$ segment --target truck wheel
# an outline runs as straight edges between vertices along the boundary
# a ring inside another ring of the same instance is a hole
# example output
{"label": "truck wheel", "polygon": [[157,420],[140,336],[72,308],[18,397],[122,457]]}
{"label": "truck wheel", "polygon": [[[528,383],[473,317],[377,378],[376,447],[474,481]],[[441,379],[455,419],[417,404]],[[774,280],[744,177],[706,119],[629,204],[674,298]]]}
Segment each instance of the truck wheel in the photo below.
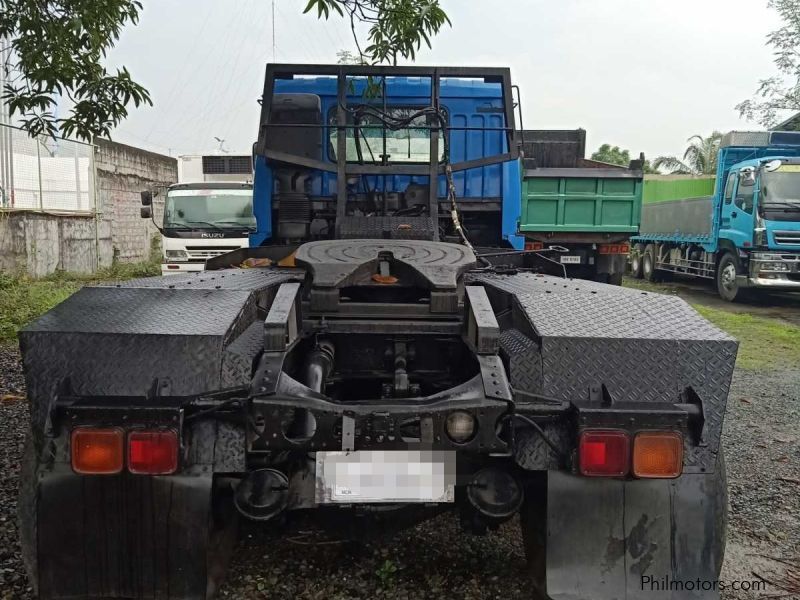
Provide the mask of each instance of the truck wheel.
{"label": "truck wheel", "polygon": [[546,591],[546,550],[547,528],[547,516],[546,485],[537,485],[525,490],[525,501],[520,512],[520,519],[524,548],[528,566],[528,571],[534,592],[532,596],[535,600],[543,600],[547,598]]}
{"label": "truck wheel", "polygon": [[642,260],[643,248],[641,244],[637,244],[634,248],[631,254],[630,264],[632,276],[638,279],[642,279],[643,275],[642,270]]}
{"label": "truck wheel", "polygon": [[648,245],[645,249],[641,259],[642,265],[642,274],[644,279],[650,282],[656,281],[655,268],[655,249],[653,245]]}
{"label": "truck wheel", "polygon": [[737,258],[731,252],[725,252],[719,262],[716,271],[716,285],[719,296],[724,300],[731,302],[742,300],[745,294],[737,282],[736,277],[739,271]]}

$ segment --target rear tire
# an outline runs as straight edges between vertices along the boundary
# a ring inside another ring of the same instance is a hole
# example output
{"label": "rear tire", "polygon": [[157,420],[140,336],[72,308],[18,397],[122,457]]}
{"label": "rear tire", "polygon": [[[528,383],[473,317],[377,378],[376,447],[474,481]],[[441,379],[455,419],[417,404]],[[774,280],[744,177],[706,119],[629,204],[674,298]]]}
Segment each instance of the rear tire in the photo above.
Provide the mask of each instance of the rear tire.
{"label": "rear tire", "polygon": [[634,278],[638,279],[642,279],[643,275],[642,270],[642,260],[643,248],[641,244],[637,244],[634,248],[630,258],[631,274]]}
{"label": "rear tire", "polygon": [[643,278],[647,281],[652,282],[656,281],[655,266],[655,247],[652,245],[648,245],[645,249],[642,258],[642,272]]}
{"label": "rear tire", "polygon": [[623,277],[622,273],[614,273],[609,275],[608,284],[616,286],[622,286]]}
{"label": "rear tire", "polygon": [[730,252],[725,252],[722,256],[717,266],[715,279],[718,293],[723,300],[730,302],[741,301],[745,295],[745,291],[739,285],[736,278],[740,271],[737,257]]}

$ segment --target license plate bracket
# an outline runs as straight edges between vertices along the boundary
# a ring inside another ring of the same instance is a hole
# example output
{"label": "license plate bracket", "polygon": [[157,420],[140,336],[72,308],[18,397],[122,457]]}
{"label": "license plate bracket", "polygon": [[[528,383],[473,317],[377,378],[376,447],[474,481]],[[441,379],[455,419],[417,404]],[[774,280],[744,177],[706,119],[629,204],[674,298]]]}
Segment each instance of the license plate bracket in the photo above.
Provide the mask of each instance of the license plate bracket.
{"label": "license plate bracket", "polygon": [[397,450],[393,451],[316,452],[315,499],[318,504],[390,503],[454,503],[455,473],[456,460],[454,451]]}

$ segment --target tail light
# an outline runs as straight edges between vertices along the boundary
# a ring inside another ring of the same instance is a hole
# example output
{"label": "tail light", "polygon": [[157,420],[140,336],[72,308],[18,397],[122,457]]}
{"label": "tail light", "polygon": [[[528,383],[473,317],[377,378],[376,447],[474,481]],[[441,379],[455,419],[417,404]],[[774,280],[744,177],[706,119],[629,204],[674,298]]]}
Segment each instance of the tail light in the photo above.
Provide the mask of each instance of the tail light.
{"label": "tail light", "polygon": [[525,250],[528,251],[538,251],[543,249],[544,247],[544,243],[540,242],[527,242],[525,245]]}
{"label": "tail light", "polygon": [[645,478],[675,478],[681,474],[683,462],[683,440],[681,434],[676,432],[641,432],[634,437],[633,450],[633,473],[636,477]]}
{"label": "tail light", "polygon": [[599,254],[603,255],[614,254],[628,254],[630,249],[629,244],[624,243],[622,244],[603,244],[599,246]]}
{"label": "tail light", "polygon": [[105,428],[79,427],[72,430],[70,447],[72,468],[76,473],[86,475],[107,475],[120,473],[124,465],[124,432],[118,428]]}
{"label": "tail light", "polygon": [[630,443],[628,434],[623,431],[617,431],[587,430],[580,435],[579,452],[580,473],[586,476],[620,477],[628,474],[630,459]]}
{"label": "tail light", "polygon": [[128,470],[134,474],[157,475],[165,475],[174,473],[177,469],[178,463],[178,443],[177,434],[171,430],[160,430],[158,431],[132,431],[128,437]]}

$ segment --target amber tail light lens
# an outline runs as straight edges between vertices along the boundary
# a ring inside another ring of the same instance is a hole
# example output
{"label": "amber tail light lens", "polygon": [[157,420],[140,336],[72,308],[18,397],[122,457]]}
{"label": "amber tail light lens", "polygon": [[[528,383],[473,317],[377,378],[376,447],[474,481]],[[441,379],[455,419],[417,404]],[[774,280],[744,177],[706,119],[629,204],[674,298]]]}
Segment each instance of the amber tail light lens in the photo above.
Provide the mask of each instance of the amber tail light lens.
{"label": "amber tail light lens", "polygon": [[166,475],[174,473],[177,469],[178,463],[178,441],[176,432],[169,430],[160,430],[158,431],[132,431],[128,437],[128,470],[134,474],[157,475]]}
{"label": "amber tail light lens", "polygon": [[124,465],[124,432],[118,428],[77,427],[71,432],[71,456],[72,468],[76,473],[86,475],[108,475],[120,473]]}
{"label": "amber tail light lens", "polygon": [[629,471],[630,457],[629,447],[630,445],[628,433],[621,431],[588,430],[581,433],[579,447],[579,465],[581,474],[585,476],[602,477],[619,477],[627,475]]}
{"label": "amber tail light lens", "polygon": [[683,440],[681,434],[676,432],[641,432],[635,436],[633,447],[633,475],[640,478],[677,478],[682,473],[683,457]]}

